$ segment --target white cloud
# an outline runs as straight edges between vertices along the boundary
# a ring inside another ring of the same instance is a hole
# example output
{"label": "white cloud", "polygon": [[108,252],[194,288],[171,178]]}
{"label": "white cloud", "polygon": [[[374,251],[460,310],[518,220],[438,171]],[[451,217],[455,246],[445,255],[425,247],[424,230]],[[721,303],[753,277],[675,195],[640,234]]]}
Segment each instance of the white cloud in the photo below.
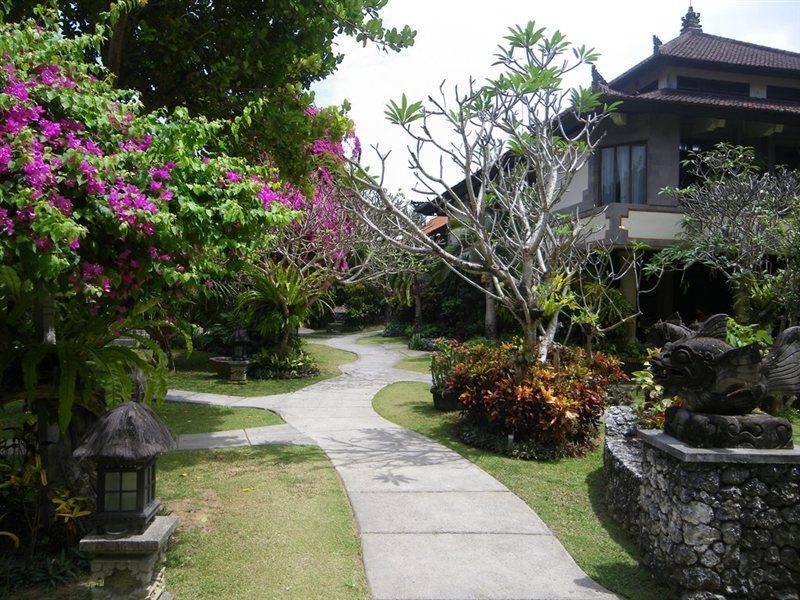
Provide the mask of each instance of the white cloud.
{"label": "white cloud", "polygon": [[[348,99],[352,105],[351,116],[355,122],[368,162],[372,154],[368,146],[378,142],[383,150],[392,149],[385,182],[389,189],[410,192],[415,182],[407,166],[406,135],[385,120],[383,113],[386,102],[405,92],[410,99],[421,99],[437,91],[440,82],[464,83],[471,75],[479,79],[490,74],[493,54],[508,26],[533,20],[551,30],[560,29],[571,41],[596,48],[602,54],[596,66],[608,80],[651,54],[653,33],[666,42],[679,34],[680,19],[688,7],[685,0],[654,1],[634,0],[591,2],[584,0],[425,0],[392,0],[384,12],[384,22],[391,25],[409,24],[417,33],[415,46],[397,54],[385,54],[370,46],[364,48],[349,39],[339,41],[345,57],[336,74],[314,86],[318,105],[339,104]],[[693,7],[700,13],[704,32],[800,52],[800,0],[696,0]],[[589,84],[588,69],[583,84]]]}

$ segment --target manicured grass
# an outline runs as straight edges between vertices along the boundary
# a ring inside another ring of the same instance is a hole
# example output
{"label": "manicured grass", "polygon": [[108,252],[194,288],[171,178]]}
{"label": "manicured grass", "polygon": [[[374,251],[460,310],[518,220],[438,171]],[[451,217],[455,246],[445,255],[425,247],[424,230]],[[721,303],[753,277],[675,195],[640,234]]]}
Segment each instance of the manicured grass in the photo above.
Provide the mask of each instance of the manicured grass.
{"label": "manicured grass", "polygon": [[553,531],[579,565],[596,581],[614,592],[635,600],[659,600],[670,597],[668,590],[657,584],[648,570],[639,564],[634,544],[611,519],[606,512],[603,499],[602,464],[602,450],[598,449],[583,458],[549,462],[524,461],[501,456],[467,446],[453,439],[452,427],[458,416],[454,413],[440,413],[433,408],[428,384],[419,383],[396,383],[378,393],[373,403],[377,412],[389,420],[430,437],[449,447],[473,462],[499,480],[532,507]]}
{"label": "manicured grass", "polygon": [[407,339],[401,336],[387,337],[382,336],[380,333],[375,334],[358,339],[356,343],[360,345],[387,344],[407,344]]}
{"label": "manicured grass", "polygon": [[166,402],[158,403],[153,407],[155,411],[164,421],[176,435],[230,430],[275,425],[283,423],[282,419],[271,411],[255,408],[215,406],[202,404]]}
{"label": "manicured grass", "polygon": [[195,351],[188,357],[181,353],[176,356],[176,371],[169,375],[169,388],[237,396],[263,396],[291,392],[340,374],[339,366],[357,359],[355,354],[319,344],[308,343],[304,344],[306,351],[315,358],[320,369],[320,375],[300,379],[272,380],[250,380],[244,385],[238,385],[219,380],[208,361],[210,353]]}
{"label": "manicured grass", "polygon": [[168,510],[182,518],[175,545],[167,554],[166,587],[182,600],[231,598],[309,598],[348,599],[369,598],[353,516],[343,488],[330,463],[318,448],[297,446],[265,446],[254,448],[170,453],[159,460],[158,494]]}
{"label": "manicured grass", "polygon": [[429,374],[430,372],[431,358],[429,354],[424,356],[408,357],[398,362],[395,366],[397,368],[420,373]]}

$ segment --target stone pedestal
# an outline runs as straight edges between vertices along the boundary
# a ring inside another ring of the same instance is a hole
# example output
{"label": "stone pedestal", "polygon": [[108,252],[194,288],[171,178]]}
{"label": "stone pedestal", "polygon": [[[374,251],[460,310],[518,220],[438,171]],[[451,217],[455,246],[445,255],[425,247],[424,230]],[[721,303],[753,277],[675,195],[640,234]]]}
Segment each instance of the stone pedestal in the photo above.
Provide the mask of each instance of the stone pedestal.
{"label": "stone pedestal", "polygon": [[641,512],[639,542],[644,558],[654,573],[671,586],[682,600],[721,600],[747,598],[790,600],[799,598],[800,580],[800,450],[714,449],[694,448],[660,431],[638,431],[644,449],[642,464],[643,476],[639,497]]}
{"label": "stone pedestal", "polygon": [[100,584],[92,589],[93,598],[97,600],[169,600],[173,596],[164,590],[164,563],[167,544],[170,537],[177,527],[179,518],[173,516],[158,516],[142,534],[119,537],[97,534],[91,534],[80,540],[79,549],[90,556],[92,577]]}

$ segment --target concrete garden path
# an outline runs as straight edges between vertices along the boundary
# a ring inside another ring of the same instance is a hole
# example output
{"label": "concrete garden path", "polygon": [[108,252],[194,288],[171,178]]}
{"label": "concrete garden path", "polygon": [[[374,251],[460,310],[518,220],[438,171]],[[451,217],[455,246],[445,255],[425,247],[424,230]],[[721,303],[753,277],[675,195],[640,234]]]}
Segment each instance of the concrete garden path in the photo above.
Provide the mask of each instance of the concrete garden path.
{"label": "concrete garden path", "polygon": [[[372,399],[384,386],[401,381],[431,382],[427,375],[396,369],[392,366],[402,358],[414,354],[398,346],[355,344],[365,333],[314,341],[358,354],[357,361],[341,366],[342,374],[289,394],[250,398],[170,391],[169,400],[263,408],[277,412],[292,429],[283,430],[287,437],[317,444],[329,457],[340,476],[350,500],[361,536],[366,576],[375,600],[403,599],[428,600],[463,599],[593,600],[618,598],[592,581],[576,564],[534,511],[494,478],[458,454],[424,436],[398,426],[380,417],[372,408]],[[255,443],[245,429],[245,439],[217,445],[245,445]],[[232,432],[213,434],[223,438]]]}

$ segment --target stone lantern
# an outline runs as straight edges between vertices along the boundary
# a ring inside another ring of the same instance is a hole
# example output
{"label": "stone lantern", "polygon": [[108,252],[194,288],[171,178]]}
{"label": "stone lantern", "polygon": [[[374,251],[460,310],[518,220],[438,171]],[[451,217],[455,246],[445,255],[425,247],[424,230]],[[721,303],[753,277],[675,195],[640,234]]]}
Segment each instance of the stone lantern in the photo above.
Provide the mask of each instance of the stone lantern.
{"label": "stone lantern", "polygon": [[247,350],[250,339],[246,328],[239,328],[234,331],[229,340],[232,346],[233,351],[232,358],[236,361],[243,361],[247,359]]}
{"label": "stone lantern", "polygon": [[161,506],[155,495],[155,458],[156,454],[176,448],[176,440],[171,432],[147,405],[137,402],[126,402],[116,407],[104,415],[89,432],[83,443],[74,453],[76,458],[94,460],[97,471],[97,507],[95,522],[100,532],[117,535],[133,532],[142,533],[151,522]]}
{"label": "stone lantern", "polygon": [[167,543],[178,524],[177,516],[157,516],[161,505],[155,496],[156,454],[177,448],[176,440],[172,433],[147,405],[133,401],[121,404],[102,416],[89,431],[83,442],[74,453],[75,458],[93,461],[97,472],[97,509],[95,514],[96,532],[80,540],[80,549],[90,556],[92,575],[103,583],[92,589],[93,598],[106,600],[172,597],[163,590],[163,567]]}

